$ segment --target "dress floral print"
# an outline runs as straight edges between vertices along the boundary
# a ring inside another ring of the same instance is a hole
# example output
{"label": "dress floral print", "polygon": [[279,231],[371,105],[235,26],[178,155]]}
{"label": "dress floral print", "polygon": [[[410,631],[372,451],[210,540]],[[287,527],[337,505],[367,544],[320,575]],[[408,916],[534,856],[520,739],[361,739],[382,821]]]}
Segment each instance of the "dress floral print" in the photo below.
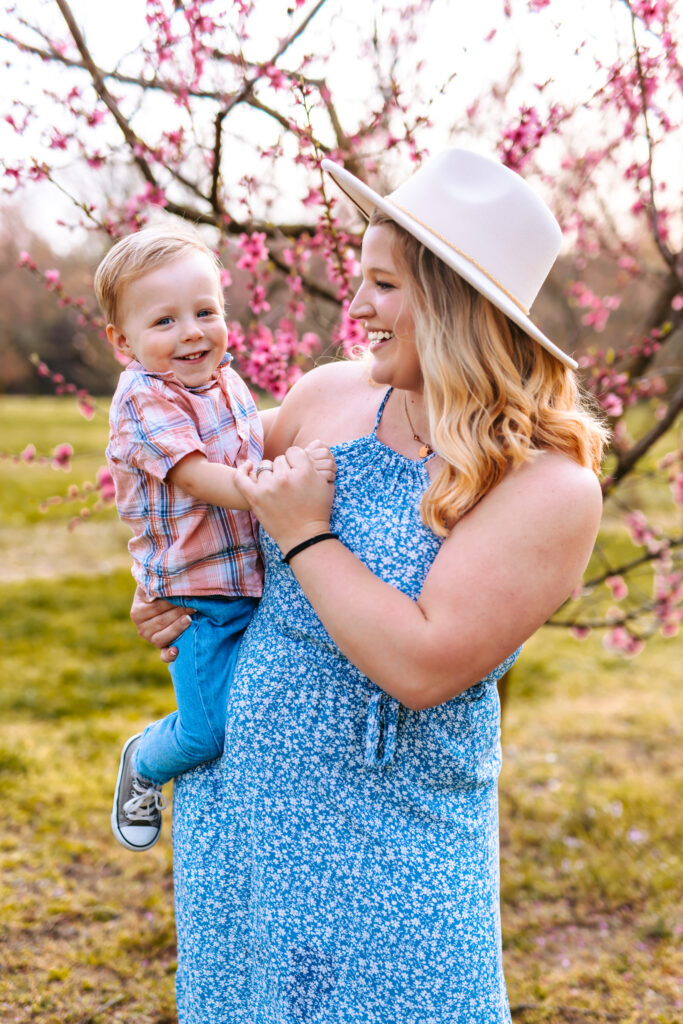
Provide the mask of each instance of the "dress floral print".
{"label": "dress floral print", "polygon": [[[409,711],[363,676],[336,648],[270,536],[262,535],[266,572],[264,597],[243,641],[229,701],[224,756],[177,779],[174,800],[174,841],[178,953],[177,998],[180,1024],[503,1024],[510,1019],[501,962],[497,790],[500,761],[498,678],[516,660],[517,651],[486,678],[446,704],[423,711]],[[333,448],[338,467],[331,529],[375,574],[416,600],[441,542],[421,523],[419,505],[429,481],[424,461],[411,461],[381,443],[374,432]]]}

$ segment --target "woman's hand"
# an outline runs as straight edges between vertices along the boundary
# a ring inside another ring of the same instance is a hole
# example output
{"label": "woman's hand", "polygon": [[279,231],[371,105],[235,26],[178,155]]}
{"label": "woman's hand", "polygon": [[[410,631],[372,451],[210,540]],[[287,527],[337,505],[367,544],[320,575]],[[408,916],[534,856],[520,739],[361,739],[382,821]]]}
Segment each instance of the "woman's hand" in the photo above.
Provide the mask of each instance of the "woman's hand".
{"label": "woman's hand", "polygon": [[131,610],[131,617],[141,637],[155,646],[161,649],[160,657],[163,662],[169,663],[174,661],[178,653],[177,649],[169,645],[189,626],[193,609],[185,609],[172,604],[160,598],[149,600],[138,586],[136,590]]}
{"label": "woman's hand", "polygon": [[284,553],[299,543],[317,534],[329,531],[329,517],[335,488],[316,467],[306,451],[297,447],[290,447],[285,454],[277,457],[272,464],[272,470],[267,469],[251,474],[247,466],[240,466],[237,471],[236,484],[251,505],[253,512]]}

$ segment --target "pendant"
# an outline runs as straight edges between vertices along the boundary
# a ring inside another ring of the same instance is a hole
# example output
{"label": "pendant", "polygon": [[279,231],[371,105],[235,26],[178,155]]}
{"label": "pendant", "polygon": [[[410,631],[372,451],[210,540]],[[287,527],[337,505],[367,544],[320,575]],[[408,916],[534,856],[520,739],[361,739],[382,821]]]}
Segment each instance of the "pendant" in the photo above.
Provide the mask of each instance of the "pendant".
{"label": "pendant", "polygon": [[425,444],[419,450],[418,454],[420,458],[424,458],[432,454],[432,450],[429,446]]}

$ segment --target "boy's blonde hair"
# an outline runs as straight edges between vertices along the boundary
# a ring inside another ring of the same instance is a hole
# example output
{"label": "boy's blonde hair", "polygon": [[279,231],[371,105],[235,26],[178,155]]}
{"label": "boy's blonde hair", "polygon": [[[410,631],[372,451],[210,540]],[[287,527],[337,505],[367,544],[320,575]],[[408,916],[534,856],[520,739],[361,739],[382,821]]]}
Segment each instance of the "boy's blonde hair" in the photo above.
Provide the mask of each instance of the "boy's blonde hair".
{"label": "boy's blonde hair", "polygon": [[127,284],[166,263],[170,262],[189,251],[198,251],[207,255],[216,270],[217,281],[220,289],[220,264],[214,253],[210,250],[196,230],[189,224],[178,223],[144,228],[121,239],[112,247],[99,264],[94,279],[94,288],[97,300],[107,323],[116,324],[122,292]]}
{"label": "boy's blonde hair", "polygon": [[442,460],[442,469],[424,494],[421,509],[423,521],[435,533],[442,536],[498,482],[507,470],[517,467],[543,449],[558,451],[598,473],[608,431],[580,391],[575,373],[540,346],[459,275],[413,237],[382,213],[374,212],[369,224],[391,227],[396,241],[395,256],[407,273],[407,296],[415,326],[415,338],[424,384],[424,396],[432,443]]}

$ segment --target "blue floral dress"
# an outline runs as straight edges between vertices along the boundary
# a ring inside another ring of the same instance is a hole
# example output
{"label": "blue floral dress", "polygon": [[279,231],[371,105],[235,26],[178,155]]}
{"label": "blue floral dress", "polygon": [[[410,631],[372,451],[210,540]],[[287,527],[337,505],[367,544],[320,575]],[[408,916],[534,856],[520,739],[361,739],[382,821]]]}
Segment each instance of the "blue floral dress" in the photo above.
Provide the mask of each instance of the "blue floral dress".
{"label": "blue floral dress", "polygon": [[[510,1019],[501,963],[497,786],[500,765],[499,710],[496,681],[515,659],[517,651],[489,676],[444,705],[421,711],[406,710],[360,673],[336,648],[270,536],[264,535],[265,595],[244,638],[229,699],[224,756],[177,779],[174,797],[174,843],[178,953],[177,998],[180,1024],[503,1024]],[[429,482],[424,460],[412,461],[381,443],[374,432],[333,448],[338,471],[331,529],[378,576],[416,600],[441,542],[420,521],[419,502]]]}

